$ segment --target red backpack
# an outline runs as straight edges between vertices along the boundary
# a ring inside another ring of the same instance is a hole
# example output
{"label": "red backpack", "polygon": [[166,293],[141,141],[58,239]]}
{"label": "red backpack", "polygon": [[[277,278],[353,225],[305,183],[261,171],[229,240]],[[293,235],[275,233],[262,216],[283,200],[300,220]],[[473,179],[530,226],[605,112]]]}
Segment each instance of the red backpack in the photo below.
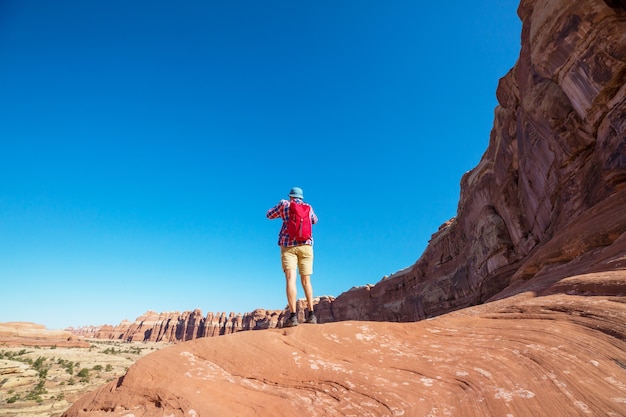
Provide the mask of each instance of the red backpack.
{"label": "red backpack", "polygon": [[312,237],[312,225],[310,215],[311,207],[307,204],[291,201],[289,209],[289,219],[287,225],[287,233],[289,237],[298,241],[306,241]]}

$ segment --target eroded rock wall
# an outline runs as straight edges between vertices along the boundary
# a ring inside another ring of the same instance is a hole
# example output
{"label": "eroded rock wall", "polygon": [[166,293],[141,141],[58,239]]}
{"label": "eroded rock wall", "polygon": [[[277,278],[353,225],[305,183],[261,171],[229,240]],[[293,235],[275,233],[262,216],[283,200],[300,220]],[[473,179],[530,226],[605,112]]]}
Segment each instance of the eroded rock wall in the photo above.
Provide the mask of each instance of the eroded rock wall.
{"label": "eroded rock wall", "polygon": [[[366,286],[343,293],[332,304],[333,319],[414,321],[484,302],[504,289],[514,280],[528,280],[554,259],[539,254],[555,235],[575,249],[558,254],[559,263],[568,262],[588,250],[612,245],[626,229],[622,203],[626,179],[626,9],[621,1],[583,0],[574,2],[558,0],[522,0],[517,13],[523,21],[520,57],[513,69],[500,80],[497,91],[498,105],[494,112],[494,123],[488,148],[477,167],[463,176],[457,216],[445,224],[433,235],[425,252],[412,268],[385,279],[373,286]],[[611,225],[599,220],[594,223],[585,220],[593,207],[610,198],[616,200],[596,214],[615,218]],[[585,222],[591,229],[568,234],[579,222]]]}

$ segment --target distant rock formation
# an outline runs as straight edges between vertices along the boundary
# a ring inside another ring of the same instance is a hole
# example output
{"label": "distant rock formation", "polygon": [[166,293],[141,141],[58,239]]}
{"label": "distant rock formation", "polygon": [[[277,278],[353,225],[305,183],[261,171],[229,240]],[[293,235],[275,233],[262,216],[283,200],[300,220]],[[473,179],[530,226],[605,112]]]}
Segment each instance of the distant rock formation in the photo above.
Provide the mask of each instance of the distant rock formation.
{"label": "distant rock formation", "polygon": [[[75,328],[71,327],[65,330],[77,336],[88,338],[119,340],[129,342],[176,342],[192,340],[198,338],[225,335],[247,330],[260,330],[280,327],[287,310],[275,310],[257,309],[249,313],[208,313],[205,317],[199,308],[193,311],[177,312],[160,312],[148,311],[131,322],[126,319],[117,325],[87,326]],[[331,305],[335,297],[323,296],[314,299],[316,313],[321,322],[328,322],[333,321]],[[306,307],[305,300],[298,300],[297,305],[300,321],[304,321],[304,315]]]}
{"label": "distant rock formation", "polygon": [[62,347],[88,347],[91,345],[82,338],[75,335],[68,331],[62,330],[49,330],[43,325],[27,322],[0,322],[0,345],[9,346],[32,346],[49,347],[53,346]]}
{"label": "distant rock formation", "polygon": [[197,309],[191,312],[160,312],[148,311],[133,322],[123,321],[117,326],[106,325],[99,327],[90,326],[70,330],[76,334],[94,338],[120,340],[130,342],[174,342],[191,340],[202,337],[209,337],[229,334],[244,330],[257,330],[277,327],[278,318],[284,312],[280,310],[270,310],[258,309],[250,313],[243,314],[209,313],[204,317],[201,310]]}

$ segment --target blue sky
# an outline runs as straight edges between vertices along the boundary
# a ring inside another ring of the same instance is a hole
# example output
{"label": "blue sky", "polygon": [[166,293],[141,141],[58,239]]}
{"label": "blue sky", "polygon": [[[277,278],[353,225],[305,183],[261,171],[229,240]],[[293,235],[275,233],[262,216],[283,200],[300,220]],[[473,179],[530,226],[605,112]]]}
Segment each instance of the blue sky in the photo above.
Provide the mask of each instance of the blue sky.
{"label": "blue sky", "polygon": [[516,13],[518,1],[507,0],[466,2],[370,1],[57,1],[3,0],[0,9],[0,321],[30,321],[56,328],[133,320],[147,310],[163,311],[244,312],[258,308],[281,309],[287,306],[276,238],[281,223],[265,219],[266,210],[285,197],[292,186],[301,186],[320,219],[314,229],[316,257],[313,284],[315,295],[338,295],[354,286],[375,282],[416,262],[439,225],[456,214],[461,175],[476,166],[488,145],[498,80],[515,64],[519,51],[521,25]]}

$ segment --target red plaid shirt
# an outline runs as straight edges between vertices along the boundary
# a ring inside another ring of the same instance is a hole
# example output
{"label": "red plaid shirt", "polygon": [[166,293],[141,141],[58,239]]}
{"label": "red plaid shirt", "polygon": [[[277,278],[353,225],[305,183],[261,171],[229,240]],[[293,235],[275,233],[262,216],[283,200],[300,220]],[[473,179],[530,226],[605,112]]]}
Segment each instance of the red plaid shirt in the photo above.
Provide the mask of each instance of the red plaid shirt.
{"label": "red plaid shirt", "polygon": [[[282,218],[283,223],[279,233],[278,245],[285,247],[296,246],[304,244],[309,245],[313,245],[313,239],[312,237],[305,242],[298,242],[294,239],[290,238],[287,232],[287,225],[289,218],[289,211],[290,201],[282,199],[276,206],[269,209],[266,215],[268,219]],[[312,208],[308,203],[304,203],[310,207],[310,215],[312,224],[317,224],[318,219]],[[299,199],[294,200],[303,203],[303,201]]]}

